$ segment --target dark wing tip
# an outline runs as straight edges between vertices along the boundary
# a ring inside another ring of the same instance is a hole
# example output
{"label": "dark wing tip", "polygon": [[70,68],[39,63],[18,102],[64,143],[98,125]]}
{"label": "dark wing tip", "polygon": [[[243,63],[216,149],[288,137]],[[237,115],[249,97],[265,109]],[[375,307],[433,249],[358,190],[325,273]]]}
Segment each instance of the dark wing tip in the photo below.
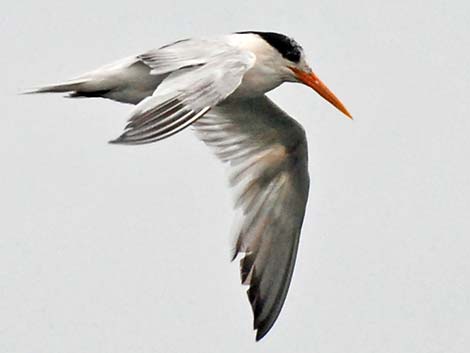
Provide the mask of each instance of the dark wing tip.
{"label": "dark wing tip", "polygon": [[257,329],[255,338],[256,342],[260,341],[261,339],[265,337],[265,336],[269,331],[272,326],[273,325],[269,326],[268,325],[267,329],[260,329],[262,328]]}
{"label": "dark wing tip", "polygon": [[[253,328],[256,332],[255,340],[257,342],[263,338],[270,330],[273,326],[278,316],[279,312],[272,312],[268,314],[268,316],[261,320],[261,316],[265,305],[265,301],[261,298],[260,293],[259,285],[257,280],[255,268],[250,268],[250,279],[249,283],[250,287],[247,291],[248,298],[252,309],[254,319],[253,320]],[[243,273],[242,278],[243,284],[247,284],[243,278]],[[242,259],[242,261],[246,259],[246,257]]]}
{"label": "dark wing tip", "polygon": [[[266,319],[259,323],[258,324],[256,328],[256,341],[258,341],[265,337],[266,335],[271,329],[273,327],[278,315],[271,316],[271,315],[266,318]],[[256,317],[255,320],[256,322]]]}
{"label": "dark wing tip", "polygon": [[116,138],[116,139],[108,141],[109,144],[118,144],[123,145],[136,144],[135,142],[131,141],[128,140],[127,137],[126,133],[123,133],[123,134]]}
{"label": "dark wing tip", "polygon": [[262,311],[265,303],[257,294],[256,299],[251,303],[254,316],[253,326],[256,331],[256,341],[260,340],[270,331],[277,319],[279,313],[273,312],[268,314],[268,316],[261,320]]}
{"label": "dark wing tip", "polygon": [[113,140],[108,141],[109,144],[123,144],[123,140],[122,136],[119,137]]}

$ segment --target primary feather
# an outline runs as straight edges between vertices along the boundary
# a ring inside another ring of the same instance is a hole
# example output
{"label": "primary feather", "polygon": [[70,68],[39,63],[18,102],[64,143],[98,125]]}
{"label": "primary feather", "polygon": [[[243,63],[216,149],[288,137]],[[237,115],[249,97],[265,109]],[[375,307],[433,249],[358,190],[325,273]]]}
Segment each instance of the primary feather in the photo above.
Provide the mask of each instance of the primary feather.
{"label": "primary feather", "polygon": [[198,137],[210,147],[218,158],[230,167],[230,184],[236,191],[235,207],[238,214],[238,226],[233,249],[233,259],[241,253],[240,270],[242,283],[249,286],[247,293],[253,312],[257,341],[265,336],[277,319],[286,298],[294,267],[309,190],[307,144],[304,131],[300,125],[266,97],[265,93],[286,81],[299,82],[295,72],[312,73],[304,58],[302,48],[292,39],[280,34],[268,32],[242,32],[226,36],[197,39],[187,39],[123,59],[89,72],[69,81],[36,89],[28,93],[65,92],[71,97],[101,97],[135,105],[123,134],[111,142],[119,144],[146,144],[167,138],[189,126],[193,127]]}

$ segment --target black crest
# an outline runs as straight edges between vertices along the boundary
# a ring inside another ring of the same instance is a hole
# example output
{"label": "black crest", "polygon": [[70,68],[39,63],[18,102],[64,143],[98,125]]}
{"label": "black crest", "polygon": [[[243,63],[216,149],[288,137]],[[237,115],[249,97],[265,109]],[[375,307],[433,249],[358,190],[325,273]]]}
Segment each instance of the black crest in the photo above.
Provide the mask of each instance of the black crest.
{"label": "black crest", "polygon": [[250,33],[257,34],[273,47],[285,58],[293,62],[298,63],[300,60],[302,52],[302,47],[294,40],[285,35],[273,32],[246,31],[242,32],[236,32],[241,34]]}

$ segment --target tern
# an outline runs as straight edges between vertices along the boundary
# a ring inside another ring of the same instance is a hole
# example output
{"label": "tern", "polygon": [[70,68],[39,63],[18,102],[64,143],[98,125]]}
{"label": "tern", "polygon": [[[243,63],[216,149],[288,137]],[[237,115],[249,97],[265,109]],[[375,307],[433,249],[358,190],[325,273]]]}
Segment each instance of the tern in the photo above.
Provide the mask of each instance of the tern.
{"label": "tern", "polygon": [[110,143],[130,145],[146,144],[167,138],[189,126],[193,128],[197,136],[211,148],[219,159],[229,165],[230,185],[236,189],[235,208],[240,214],[233,252],[232,260],[242,253],[240,262],[241,282],[249,287],[247,293],[252,308],[257,341],[264,337],[276,321],[286,298],[294,267],[309,190],[308,157],[306,135],[302,126],[271,101],[265,94],[285,82],[298,82],[309,86],[348,117],[352,118],[347,109],[316,75],[308,64],[303,49],[294,39],[280,33],[248,31],[213,37],[185,39],[107,65],[66,82],[39,88],[26,93],[67,92],[69,97],[100,97],[135,105],[123,134]]}

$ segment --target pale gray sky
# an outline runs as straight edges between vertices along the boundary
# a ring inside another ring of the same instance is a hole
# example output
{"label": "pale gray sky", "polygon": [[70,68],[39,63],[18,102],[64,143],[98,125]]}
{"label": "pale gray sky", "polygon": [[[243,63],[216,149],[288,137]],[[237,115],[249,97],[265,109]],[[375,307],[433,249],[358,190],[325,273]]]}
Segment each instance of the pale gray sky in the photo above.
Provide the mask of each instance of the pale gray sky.
{"label": "pale gray sky", "polygon": [[[470,88],[469,1],[252,1],[134,1],[122,2],[25,0],[2,3],[0,12],[2,137],[0,145],[0,208],[2,215],[0,243],[0,353],[248,352],[395,353],[462,353],[470,351],[470,188],[469,184],[470,120],[469,96]],[[59,81],[122,57],[189,36],[255,29],[279,31],[294,36],[304,47],[316,72],[346,105],[356,119],[352,123],[305,86],[286,84],[269,95],[306,128],[310,155],[311,190],[295,273],[286,304],[275,327],[261,343],[254,343],[251,312],[243,287],[239,283],[238,264],[229,262],[231,201],[223,167],[188,130],[160,143],[138,147],[113,146],[106,143],[121,133],[131,107],[103,100],[69,100],[54,96],[19,96],[15,93],[28,87]]]}

